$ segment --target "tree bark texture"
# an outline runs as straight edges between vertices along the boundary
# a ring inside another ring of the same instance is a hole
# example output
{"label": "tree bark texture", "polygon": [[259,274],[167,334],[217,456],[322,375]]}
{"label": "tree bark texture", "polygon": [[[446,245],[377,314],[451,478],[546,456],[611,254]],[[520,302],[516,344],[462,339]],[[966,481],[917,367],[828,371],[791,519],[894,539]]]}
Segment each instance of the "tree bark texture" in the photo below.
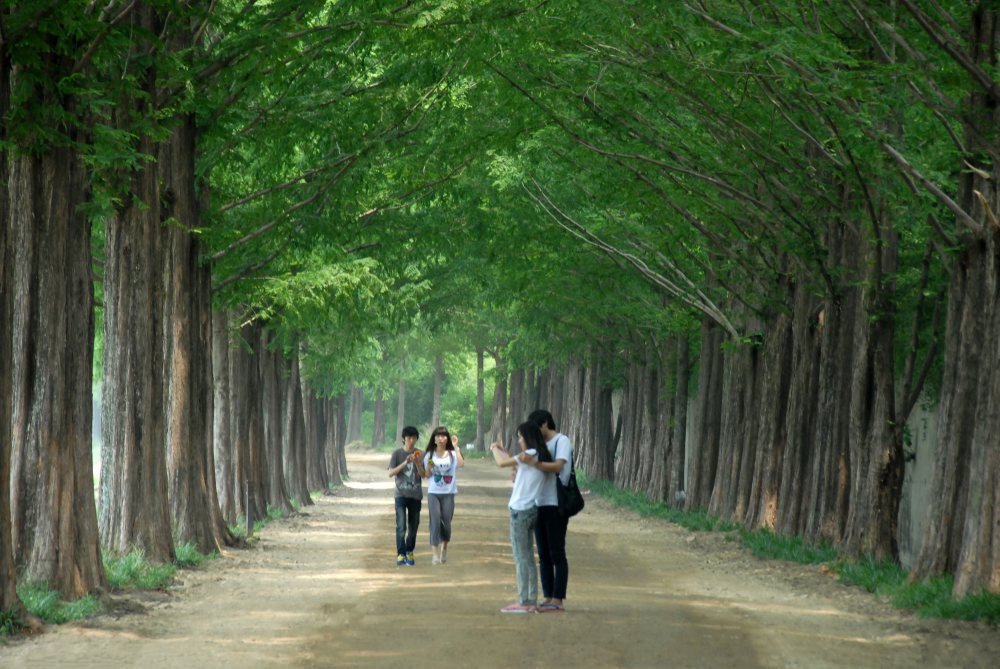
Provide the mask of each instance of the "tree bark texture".
{"label": "tree bark texture", "polygon": [[359,387],[352,385],[350,392],[350,398],[349,411],[347,421],[347,432],[346,439],[347,443],[351,443],[361,440],[361,423],[364,397],[363,392]]}
{"label": "tree bark texture", "polygon": [[303,383],[302,390],[304,400],[305,440],[308,490],[325,491],[329,486],[329,476],[327,471],[325,455],[327,424],[326,402],[313,391]]}
{"label": "tree bark texture", "polygon": [[307,482],[307,456],[305,450],[305,424],[303,410],[303,400],[298,357],[296,356],[284,362],[280,382],[283,393],[282,410],[283,426],[281,443],[285,475],[290,496],[301,508],[313,504]]}
{"label": "tree bark texture", "polygon": [[386,432],[386,409],[385,392],[381,389],[377,389],[374,402],[373,427],[371,445],[373,449],[387,443]]}
{"label": "tree bark texture", "polygon": [[161,196],[166,244],[162,274],[164,278],[164,328],[163,351],[165,370],[166,445],[168,456],[168,478],[174,533],[178,542],[194,544],[202,553],[213,553],[234,541],[222,517],[216,494],[212,427],[213,373],[211,353],[211,268],[199,263],[199,245],[191,231],[200,225],[195,178],[195,130],[193,116],[179,118],[169,141],[160,153]]}
{"label": "tree bark texture", "polygon": [[406,382],[404,376],[405,362],[405,358],[401,358],[400,363],[400,375],[398,383],[397,402],[396,425],[394,437],[394,443],[400,443],[402,429],[407,426],[405,406],[406,404]]}
{"label": "tree bark texture", "polygon": [[[170,562],[174,557],[167,477],[163,347],[164,328],[163,303],[164,234],[161,225],[161,195],[156,167],[147,165],[130,172],[127,197],[114,216],[105,221],[105,291],[102,415],[103,442],[100,493],[100,529],[103,546],[118,554],[140,548],[149,561]],[[146,100],[121,100],[122,128],[128,129],[127,110],[133,106],[136,114],[152,114],[157,107],[157,89],[154,72],[147,71],[142,74]],[[153,8],[145,6],[134,13],[138,25],[155,35],[160,30]],[[149,137],[140,137],[137,148],[143,155],[156,156],[158,149]]]}
{"label": "tree bark texture", "polygon": [[440,425],[441,417],[441,398],[444,372],[443,369],[443,355],[439,353],[435,355],[434,374],[434,379],[431,424],[433,429]]}
{"label": "tree bark texture", "polygon": [[[106,585],[99,547],[91,450],[93,337],[94,325],[91,268],[90,225],[78,211],[84,196],[84,173],[79,157],[71,147],[48,148],[39,155],[7,155],[6,212],[6,243],[15,253],[7,257],[11,308],[10,389],[10,497],[14,558],[23,579],[44,582],[67,597],[77,597]],[[67,63],[53,62],[52,75],[66,71]],[[68,106],[72,103],[62,99],[53,103]]]}
{"label": "tree bark texture", "polygon": [[234,393],[231,386],[231,372],[229,364],[230,332],[228,312],[217,310],[212,312],[212,368],[214,373],[213,382],[213,446],[215,469],[216,492],[223,518],[230,523],[234,523],[239,514],[237,504],[239,494],[238,478],[235,471],[235,441],[232,429],[232,413],[235,409],[231,403]]}
{"label": "tree bark texture", "polygon": [[506,444],[507,418],[507,404],[508,374],[505,367],[499,357],[495,357],[496,383],[495,381],[489,433],[490,442],[499,441]]}
{"label": "tree bark texture", "polygon": [[261,383],[261,402],[263,421],[264,448],[267,462],[266,469],[268,477],[266,488],[266,503],[268,510],[272,509],[282,514],[293,512],[286,483],[282,447],[283,420],[282,407],[285,388],[282,373],[283,362],[280,349],[271,351],[266,331],[261,332],[262,341],[258,360]]}
{"label": "tree bark texture", "polygon": [[485,432],[486,428],[485,423],[485,395],[484,372],[484,351],[480,346],[477,350],[476,402],[476,434],[474,444],[474,448],[478,451],[482,451],[487,448]]}
{"label": "tree bark texture", "polygon": [[230,314],[228,361],[230,397],[228,422],[232,441],[233,476],[232,485],[236,497],[238,513],[245,519],[261,519],[267,514],[267,483],[269,479],[263,425],[262,379],[258,365],[263,349],[262,333],[263,327],[259,322],[239,327],[234,317]]}
{"label": "tree bark texture", "polygon": [[[930,510],[922,547],[911,576],[919,579],[945,573],[954,573],[953,597],[960,598],[983,590],[1000,594],[1000,448],[996,447],[1000,426],[1000,349],[1000,238],[996,221],[1000,207],[1000,197],[996,185],[1000,170],[988,156],[996,154],[997,144],[993,132],[1000,120],[996,96],[973,84],[963,116],[968,153],[965,161],[976,170],[961,169],[958,187],[958,203],[981,225],[978,231],[959,230],[960,250],[955,256],[949,284],[943,373],[935,465],[930,498],[936,501]],[[997,11],[991,3],[978,3],[971,15],[967,58],[989,73],[997,67],[1000,50],[1000,23]],[[991,129],[987,136],[980,130]]]}
{"label": "tree bark texture", "polygon": [[701,330],[698,365],[698,385],[697,410],[690,464],[691,482],[687,497],[687,509],[704,509],[708,506],[714,484],[718,455],[721,420],[722,374],[722,355],[721,346],[725,332],[709,323],[704,323]]}
{"label": "tree bark texture", "polygon": [[[10,466],[12,452],[10,431],[13,396],[12,370],[13,320],[15,300],[13,289],[14,283],[14,262],[19,249],[13,244],[12,211],[8,191],[0,193],[0,611],[10,612],[22,618],[26,611],[16,592],[16,573],[11,522],[10,495],[11,491]],[[11,64],[5,49],[0,49],[0,118],[6,118],[10,105]],[[0,183],[9,184],[10,160],[8,155],[0,155]],[[7,129],[4,124],[0,124],[0,141],[8,141]]]}

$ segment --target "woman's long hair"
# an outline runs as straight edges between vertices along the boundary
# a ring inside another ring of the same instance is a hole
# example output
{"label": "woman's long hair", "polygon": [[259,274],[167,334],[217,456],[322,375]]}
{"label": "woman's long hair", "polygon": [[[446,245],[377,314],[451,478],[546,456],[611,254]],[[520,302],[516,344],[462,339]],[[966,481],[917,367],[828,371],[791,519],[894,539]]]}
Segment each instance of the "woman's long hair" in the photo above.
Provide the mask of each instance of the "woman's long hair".
{"label": "woman's long hair", "polygon": [[542,462],[552,462],[553,458],[547,447],[545,440],[538,425],[530,421],[522,424],[517,428],[517,432],[524,440],[527,449],[534,449],[538,452],[537,459]]}
{"label": "woman's long hair", "polygon": [[451,442],[450,434],[447,428],[440,425],[431,432],[428,444],[426,450],[427,453],[433,456],[436,450],[437,445],[435,440],[436,436],[443,435],[447,436],[448,438],[445,448],[445,450],[449,450],[453,451],[454,447]]}

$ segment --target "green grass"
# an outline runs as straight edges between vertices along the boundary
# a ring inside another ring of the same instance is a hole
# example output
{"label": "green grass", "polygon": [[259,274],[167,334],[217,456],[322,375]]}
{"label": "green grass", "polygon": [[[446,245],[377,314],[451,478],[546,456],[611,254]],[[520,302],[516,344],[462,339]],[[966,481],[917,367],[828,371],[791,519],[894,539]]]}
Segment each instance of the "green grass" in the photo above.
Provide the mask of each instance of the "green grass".
{"label": "green grass", "polygon": [[[92,595],[88,595],[74,601],[66,601],[61,598],[58,592],[50,590],[45,585],[35,584],[19,584],[17,588],[17,593],[28,612],[48,623],[59,624],[93,615],[103,609],[100,601]],[[4,629],[11,624],[19,625],[20,621],[14,620],[13,614],[4,614],[4,618],[0,618],[0,629]]]}
{"label": "green grass", "polygon": [[114,590],[138,589],[143,590],[154,590],[163,588],[171,582],[178,568],[173,564],[153,563],[146,560],[143,551],[136,549],[125,555],[121,556],[115,556],[105,553],[103,559],[109,585]]}
{"label": "green grass", "polygon": [[789,561],[804,564],[818,564],[828,562],[839,557],[836,551],[830,544],[824,543],[814,546],[806,543],[799,537],[778,535],[766,528],[752,531],[744,529],[739,529],[739,537],[742,545],[757,557],[765,559],[772,559]]}
{"label": "green grass", "polygon": [[911,583],[904,568],[890,561],[879,561],[866,556],[858,560],[838,560],[831,565],[843,583],[862,587],[867,591],[885,598],[898,608],[913,611],[923,617],[989,622],[995,625],[1000,623],[1000,595],[983,591],[959,600],[952,599],[953,579],[949,575]]}
{"label": "green grass", "polygon": [[214,559],[218,557],[218,553],[213,552],[208,554],[200,552],[193,543],[188,542],[177,546],[175,550],[176,555],[175,561],[178,566],[185,568],[194,568],[199,566],[206,561]]}
{"label": "green grass", "polygon": [[778,535],[769,529],[747,530],[701,511],[682,511],[657,502],[652,502],[643,494],[618,488],[608,481],[591,481],[577,470],[578,483],[604,498],[616,506],[636,512],[641,516],[663,519],[694,531],[713,531],[728,532],[733,540],[739,540],[743,547],[762,559],[780,560],[806,564],[828,564],[843,584],[861,587],[873,594],[886,599],[897,608],[913,611],[923,617],[989,622],[995,625],[1000,624],[1000,595],[983,592],[956,601],[951,598],[953,582],[951,577],[941,577],[910,584],[905,568],[891,561],[877,561],[869,557],[855,560],[842,558],[831,544],[810,545],[799,537]]}
{"label": "green grass", "polygon": [[739,529],[737,524],[710,515],[701,510],[687,511],[672,508],[661,502],[652,502],[644,494],[618,488],[609,482],[598,480],[591,481],[580,471],[576,471],[577,481],[581,488],[587,488],[619,507],[633,511],[644,517],[650,517],[664,519],[694,531],[718,531],[727,532]]}

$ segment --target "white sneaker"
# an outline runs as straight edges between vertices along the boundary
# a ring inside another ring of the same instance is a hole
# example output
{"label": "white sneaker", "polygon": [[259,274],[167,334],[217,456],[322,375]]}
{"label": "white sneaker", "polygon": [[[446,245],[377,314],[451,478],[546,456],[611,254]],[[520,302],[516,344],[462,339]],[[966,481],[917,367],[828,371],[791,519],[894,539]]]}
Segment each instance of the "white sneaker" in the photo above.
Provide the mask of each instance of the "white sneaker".
{"label": "white sneaker", "polygon": [[441,560],[437,555],[433,555],[432,558],[432,565],[436,565],[441,564]]}

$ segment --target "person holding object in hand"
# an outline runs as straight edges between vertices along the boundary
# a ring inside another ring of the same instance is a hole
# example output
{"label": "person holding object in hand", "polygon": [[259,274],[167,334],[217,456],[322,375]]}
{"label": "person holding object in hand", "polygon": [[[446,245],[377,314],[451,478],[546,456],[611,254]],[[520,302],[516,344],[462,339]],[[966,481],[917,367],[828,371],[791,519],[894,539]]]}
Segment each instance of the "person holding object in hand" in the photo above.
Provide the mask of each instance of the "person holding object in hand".
{"label": "person holding object in hand", "polygon": [[460,450],[453,446],[448,430],[444,427],[438,427],[432,432],[424,457],[424,476],[428,478],[428,504],[430,528],[430,542],[432,553],[432,564],[437,565],[447,562],[447,550],[452,534],[452,525],[457,489],[457,469],[464,466],[464,458]]}
{"label": "person holding object in hand", "polygon": [[546,463],[527,455],[522,462],[531,465],[548,474],[555,474],[546,479],[536,500],[538,511],[538,520],[535,533],[539,558],[540,576],[544,600],[538,607],[539,612],[563,612],[568,582],[569,569],[566,554],[566,538],[568,519],[559,512],[558,499],[555,476],[559,476],[564,484],[568,484],[573,462],[573,445],[567,436],[556,431],[556,425],[550,412],[546,410],[535,410],[529,416],[527,421],[538,425],[553,460]]}
{"label": "person holding object in hand", "polygon": [[537,425],[528,421],[517,428],[520,453],[512,457],[498,441],[491,445],[491,450],[498,467],[515,467],[514,483],[508,506],[510,513],[510,534],[518,594],[518,602],[502,608],[501,613],[531,613],[537,610],[538,582],[538,571],[535,564],[534,537],[537,523],[538,511],[535,502],[546,479],[554,477],[533,466],[522,464],[522,458],[534,458],[541,462],[551,462],[552,458]]}
{"label": "person holding object in hand", "polygon": [[397,555],[397,566],[414,566],[414,552],[422,502],[422,480],[425,476],[422,453],[413,447],[420,435],[414,426],[403,427],[401,434],[403,445],[392,453],[388,467],[389,476],[395,478],[396,545]]}

